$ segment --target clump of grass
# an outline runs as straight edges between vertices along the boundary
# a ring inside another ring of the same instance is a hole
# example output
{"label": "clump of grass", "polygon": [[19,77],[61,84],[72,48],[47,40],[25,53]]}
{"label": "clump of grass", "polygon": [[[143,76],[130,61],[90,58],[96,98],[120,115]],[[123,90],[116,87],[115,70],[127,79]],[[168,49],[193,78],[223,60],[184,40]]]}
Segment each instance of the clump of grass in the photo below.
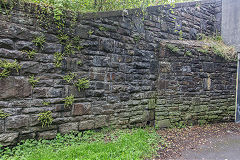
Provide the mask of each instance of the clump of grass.
{"label": "clump of grass", "polygon": [[71,160],[90,159],[106,160],[111,159],[139,159],[152,158],[158,148],[159,141],[164,144],[164,139],[159,136],[154,129],[148,128],[150,129],[134,129],[116,130],[104,132],[86,131],[77,133],[77,132],[70,134],[62,136],[59,133],[54,140],[42,140],[38,141],[34,140],[27,140],[12,149],[6,148],[4,150],[0,150],[0,157],[6,160],[16,159],[33,160],[44,160],[48,159],[55,160],[67,159]]}
{"label": "clump of grass", "polygon": [[192,56],[192,52],[191,51],[187,51],[186,50],[185,55],[191,57]]}
{"label": "clump of grass", "polygon": [[36,53],[36,51],[34,50],[30,50],[32,51],[22,51],[25,52],[27,54],[29,59],[33,58]]}
{"label": "clump of grass", "polygon": [[0,79],[5,78],[9,76],[12,70],[16,70],[18,73],[19,69],[21,69],[21,65],[16,61],[18,60],[16,60],[12,62],[5,60],[0,60],[0,69],[2,69],[2,71],[0,73]]}
{"label": "clump of grass", "polygon": [[30,84],[31,84],[34,89],[35,87],[38,82],[39,82],[40,78],[35,78],[34,74],[33,76],[32,74],[29,78],[29,80],[28,80]]}
{"label": "clump of grass", "polygon": [[64,80],[69,83],[73,81],[73,80],[76,76],[76,73],[69,73],[63,77]]}
{"label": "clump of grass", "polygon": [[176,53],[180,52],[180,50],[176,45],[172,44],[167,44],[166,46],[171,52]]}
{"label": "clump of grass", "polygon": [[49,124],[51,124],[53,120],[52,116],[52,112],[50,111],[46,111],[48,112],[43,112],[38,115],[38,120],[41,122],[42,126],[42,127],[49,126],[51,125]]}
{"label": "clump of grass", "polygon": [[0,108],[0,119],[4,119],[10,116],[10,114],[3,112]]}
{"label": "clump of grass", "polygon": [[227,60],[236,60],[237,58],[237,53],[234,47],[232,46],[226,45],[223,41],[221,37],[222,36],[217,35],[210,37],[203,35],[201,35],[201,41],[202,41],[207,44],[205,45],[200,49],[198,49],[199,51],[203,53],[207,53],[207,51],[210,51],[219,56]]}
{"label": "clump of grass", "polygon": [[74,100],[74,95],[69,95],[71,96],[68,96],[64,98],[64,103],[65,101],[64,107],[68,107],[73,105],[75,98]]}
{"label": "clump of grass", "polygon": [[90,83],[88,79],[86,78],[80,78],[82,79],[78,79],[76,83],[73,84],[77,87],[79,92],[82,90],[89,88],[89,83]]}

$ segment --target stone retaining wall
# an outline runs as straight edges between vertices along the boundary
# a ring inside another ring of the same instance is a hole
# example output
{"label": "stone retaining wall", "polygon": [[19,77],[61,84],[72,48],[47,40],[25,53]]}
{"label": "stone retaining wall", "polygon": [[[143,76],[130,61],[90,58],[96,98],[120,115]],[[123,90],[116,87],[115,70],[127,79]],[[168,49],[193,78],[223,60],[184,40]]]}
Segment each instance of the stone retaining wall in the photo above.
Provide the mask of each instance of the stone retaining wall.
{"label": "stone retaining wall", "polygon": [[[81,50],[74,50],[75,54],[63,57],[61,69],[55,66],[54,52],[64,53],[67,47],[59,41],[56,28],[50,24],[49,28],[44,27],[44,23],[49,20],[39,17],[35,5],[13,6],[12,10],[8,11],[3,6],[0,16],[0,60],[17,60],[22,66],[19,72],[12,71],[9,77],[0,80],[0,109],[11,116],[0,120],[0,142],[4,145],[12,145],[23,139],[32,138],[43,138],[50,139],[55,137],[58,132],[65,133],[112,126],[122,128],[149,125],[154,125],[162,127],[182,121],[194,124],[217,121],[232,121],[234,117],[234,99],[236,62],[230,62],[214,55],[204,55],[197,51],[194,46],[190,45],[185,46],[185,50],[178,53],[170,53],[163,43],[163,39],[196,39],[199,33],[210,35],[221,31],[221,1],[216,0],[196,2],[177,4],[172,14],[169,6],[162,6],[150,7],[144,19],[136,14],[137,10],[108,12],[93,14],[79,14],[74,30],[70,30],[70,22],[66,22],[66,32],[70,38],[80,37],[78,44]],[[86,77],[90,80],[90,87],[79,92],[76,87],[63,80],[63,76],[70,72],[76,73],[77,78]],[[42,127],[38,119],[39,113],[52,111],[53,123],[48,127]],[[46,40],[40,49],[31,41],[43,34]],[[70,107],[64,107],[64,98],[73,94],[75,98],[74,104]],[[29,78],[32,74],[40,80],[33,89],[29,82]],[[25,51],[37,50],[37,54],[33,58],[29,58]],[[179,45],[183,42],[166,42]],[[49,102],[49,105],[44,105],[44,102]],[[184,52],[191,53],[186,56]]]}

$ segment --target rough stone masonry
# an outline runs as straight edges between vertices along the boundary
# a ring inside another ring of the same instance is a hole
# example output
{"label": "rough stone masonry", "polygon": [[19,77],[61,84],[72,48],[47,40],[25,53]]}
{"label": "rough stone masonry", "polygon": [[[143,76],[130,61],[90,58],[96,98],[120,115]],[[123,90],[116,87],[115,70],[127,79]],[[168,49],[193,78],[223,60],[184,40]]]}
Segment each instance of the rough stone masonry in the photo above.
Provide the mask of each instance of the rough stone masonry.
{"label": "rough stone masonry", "polygon": [[[72,36],[79,36],[81,40],[80,44],[82,48],[73,55],[63,57],[61,69],[54,66],[54,53],[61,52],[65,46],[59,42],[55,30],[51,28],[47,29],[40,26],[34,12],[36,6],[29,4],[20,7],[15,5],[8,15],[6,8],[2,8],[0,16],[0,60],[17,60],[22,66],[19,72],[11,72],[10,76],[0,80],[0,109],[9,116],[0,120],[0,143],[5,146],[12,145],[21,140],[31,138],[44,139],[53,139],[58,132],[65,134],[71,131],[81,131],[111,126],[124,128],[137,126],[152,125],[159,127],[166,127],[183,122],[189,124],[206,123],[224,121],[232,121],[234,117],[234,101],[236,70],[236,62],[226,60],[212,53],[208,54],[201,53],[198,49],[202,45],[194,42],[186,42],[182,40],[196,40],[199,33],[210,35],[221,31],[221,0],[209,0],[211,1],[196,2],[177,4],[172,14],[169,6],[158,6],[148,8],[148,13],[144,20],[136,15],[133,9],[127,12],[118,11],[94,14],[79,15],[76,29]],[[76,87],[67,83],[62,78],[70,72],[74,72],[79,77],[87,77],[90,81],[90,87],[79,92]],[[31,58],[22,51],[37,49],[32,40],[38,35],[44,35],[46,40],[41,49]],[[38,119],[39,113],[52,111],[53,122],[50,126],[42,127]],[[74,94],[75,100],[71,107],[64,107],[63,98]],[[34,89],[28,81],[31,74],[40,79]],[[169,49],[168,43],[178,48],[174,50]],[[51,103],[45,107],[44,102]],[[81,59],[82,65],[77,64]]]}

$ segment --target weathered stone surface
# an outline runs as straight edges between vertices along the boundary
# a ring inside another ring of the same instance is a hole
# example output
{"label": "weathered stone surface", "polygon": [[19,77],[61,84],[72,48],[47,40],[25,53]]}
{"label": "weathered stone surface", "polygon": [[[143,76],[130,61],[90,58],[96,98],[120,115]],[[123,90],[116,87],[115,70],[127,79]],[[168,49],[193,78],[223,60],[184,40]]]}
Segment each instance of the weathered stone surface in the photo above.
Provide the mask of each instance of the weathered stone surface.
{"label": "weathered stone surface", "polygon": [[156,127],[163,128],[170,127],[171,124],[169,119],[164,119],[166,120],[160,120],[156,122]]}
{"label": "weathered stone surface", "polygon": [[28,81],[25,77],[8,77],[10,78],[0,80],[0,99],[13,98],[22,98],[29,97],[31,94],[31,86]]}
{"label": "weathered stone surface", "polygon": [[101,115],[96,117],[95,118],[95,124],[94,128],[98,128],[105,127],[107,124],[107,116],[103,115]]}
{"label": "weathered stone surface", "polygon": [[13,41],[10,39],[0,39],[0,48],[13,49]]}
{"label": "weathered stone surface", "polygon": [[15,116],[11,116],[6,118],[6,129],[15,129],[23,127],[27,127],[29,122],[28,119],[29,121],[29,116],[27,115],[19,115]]}
{"label": "weathered stone surface", "polygon": [[78,131],[78,122],[75,122],[71,123],[67,123],[59,125],[59,129],[60,133],[64,134],[69,133],[72,131]]}
{"label": "weathered stone surface", "polygon": [[75,116],[85,115],[90,113],[91,105],[89,104],[74,104],[72,110],[72,115]]}
{"label": "weathered stone surface", "polygon": [[18,136],[19,136],[19,133],[15,132],[16,133],[10,133],[0,134],[0,144],[4,146],[7,146],[16,144]]}
{"label": "weathered stone surface", "polygon": [[89,120],[85,121],[79,122],[79,130],[87,130],[95,128],[94,127],[94,121],[92,120]]}
{"label": "weathered stone surface", "polygon": [[0,134],[4,132],[4,120],[0,120]]}
{"label": "weathered stone surface", "polygon": [[23,41],[18,41],[15,45],[17,50],[26,51],[32,50],[36,50],[37,47],[35,46],[33,42]]}
{"label": "weathered stone surface", "polygon": [[[148,7],[149,14],[143,20],[133,14],[123,16],[121,12],[99,13],[91,20],[93,14],[79,15],[79,21],[74,25],[67,23],[64,27],[64,32],[70,39],[60,42],[58,29],[51,25],[48,29],[39,25],[31,18],[24,17],[26,10],[12,8],[14,15],[5,20],[5,18],[0,18],[0,58],[13,61],[16,59],[22,66],[19,73],[13,70],[9,78],[0,79],[0,109],[12,115],[4,120],[0,120],[0,135],[10,132],[19,132],[18,140],[29,138],[43,138],[50,139],[54,137],[57,131],[65,134],[73,130],[85,130],[113,126],[124,128],[152,124],[156,121],[156,127],[164,127],[181,122],[192,124],[207,122],[232,121],[234,117],[234,95],[237,63],[233,61],[228,61],[214,54],[204,54],[199,52],[199,48],[202,44],[192,41],[185,41],[185,39],[195,39],[199,33],[210,35],[215,34],[215,28],[219,28],[220,23],[215,21],[221,13],[221,0],[202,2],[205,7],[200,7],[196,13],[195,2],[177,5],[174,10],[175,25],[172,21],[172,14],[167,7]],[[39,113],[52,111],[53,123],[47,127],[42,127],[38,119]],[[90,82],[89,88],[78,90],[75,83],[82,78],[87,78]],[[32,40],[43,35],[46,39],[42,47],[36,47]],[[74,95],[74,104],[70,107],[64,107],[65,98],[70,95]],[[33,90],[28,81],[31,74],[40,79]],[[65,54],[62,58],[60,67],[56,67],[57,58],[54,53],[59,52]],[[62,78],[71,72],[77,75],[70,83]],[[31,58],[21,50],[34,50],[38,53]],[[76,54],[67,54],[68,49],[73,49]],[[34,10],[32,4],[28,10]],[[173,47],[165,46],[172,43]],[[73,17],[66,17],[67,20]],[[180,42],[175,39],[182,39]],[[16,137],[10,140],[15,141]]]}
{"label": "weathered stone surface", "polygon": [[47,131],[38,133],[38,138],[41,139],[51,139],[55,138],[57,134],[57,130],[49,130],[51,131]]}

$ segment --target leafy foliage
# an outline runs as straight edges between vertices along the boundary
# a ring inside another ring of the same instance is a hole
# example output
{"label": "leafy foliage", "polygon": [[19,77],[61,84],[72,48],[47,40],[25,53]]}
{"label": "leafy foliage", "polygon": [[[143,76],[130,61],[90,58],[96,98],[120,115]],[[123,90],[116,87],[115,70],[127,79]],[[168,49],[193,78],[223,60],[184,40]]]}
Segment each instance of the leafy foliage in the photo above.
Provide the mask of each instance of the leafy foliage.
{"label": "leafy foliage", "polygon": [[33,58],[36,53],[36,51],[34,50],[30,50],[32,51],[24,51],[28,56],[29,59]]}
{"label": "leafy foliage", "polygon": [[10,117],[10,114],[3,112],[0,108],[0,119],[4,119],[8,117],[9,115]]}
{"label": "leafy foliage", "polygon": [[48,125],[52,124],[53,119],[52,116],[52,112],[50,111],[46,111],[48,112],[43,112],[38,115],[38,119],[41,123],[42,125],[42,127],[46,126],[50,126]]}
{"label": "leafy foliage", "polygon": [[38,83],[40,78],[35,78],[35,76],[33,74],[31,77],[30,75],[28,82],[29,80],[29,82],[32,86],[34,89],[37,82]]}
{"label": "leafy foliage", "polygon": [[44,101],[42,104],[45,106],[48,106],[52,103],[50,102]]}
{"label": "leafy foliage", "polygon": [[32,42],[38,47],[42,48],[44,43],[45,43],[45,36],[39,36],[35,38]]}
{"label": "leafy foliage", "polygon": [[64,80],[69,83],[73,81],[73,79],[76,77],[76,73],[70,73],[66,75],[63,77]]}
{"label": "leafy foliage", "polygon": [[23,0],[21,1],[43,4],[47,6],[53,6],[54,8],[54,15],[55,19],[60,20],[60,18],[63,14],[61,9],[83,12],[96,12],[101,11],[120,10],[138,8],[145,8],[149,6],[165,4],[172,4],[173,6],[174,2],[176,2],[195,1],[193,0],[174,0],[176,1],[168,0],[119,0]]}
{"label": "leafy foliage", "polygon": [[16,59],[14,62],[12,62],[5,60],[0,60],[0,68],[2,68],[2,71],[0,73],[0,79],[4,78],[9,76],[11,70],[14,69],[18,72],[21,67],[21,66],[17,61]]}
{"label": "leafy foliage", "polygon": [[197,50],[202,53],[206,53],[204,54],[211,52],[227,60],[236,60],[237,58],[237,53],[234,47],[232,46],[226,45],[223,41],[220,35],[216,34],[213,36],[207,36],[203,34],[199,34],[201,35],[198,35],[198,40],[203,41],[206,45],[205,44],[202,48],[198,48]]}
{"label": "leafy foliage", "polygon": [[62,62],[64,54],[57,52],[54,54],[54,59],[55,57],[54,62],[55,66],[58,68],[62,66]]}
{"label": "leafy foliage", "polygon": [[12,149],[6,148],[0,152],[0,156],[5,160],[15,159],[18,160],[22,159],[27,160],[42,160],[46,159],[56,160],[67,159],[72,160],[79,159],[97,159],[101,160],[118,159],[152,159],[152,155],[156,153],[157,147],[159,143],[165,143],[164,139],[160,137],[154,129],[149,128],[147,129],[136,129],[128,130],[130,129],[120,130],[106,131],[96,132],[92,131],[78,132],[61,136],[59,133],[54,140],[42,140],[38,141],[34,140],[27,140]]}
{"label": "leafy foliage", "polygon": [[78,80],[74,85],[77,87],[79,92],[84,89],[89,88],[89,80],[85,78],[80,78],[82,79],[78,79]]}
{"label": "leafy foliage", "polygon": [[178,53],[180,50],[176,45],[172,44],[167,44],[166,46],[170,51],[174,53]]}
{"label": "leafy foliage", "polygon": [[74,102],[74,97],[75,96],[71,95],[64,98],[64,100],[65,102],[64,107],[68,107],[72,105]]}

